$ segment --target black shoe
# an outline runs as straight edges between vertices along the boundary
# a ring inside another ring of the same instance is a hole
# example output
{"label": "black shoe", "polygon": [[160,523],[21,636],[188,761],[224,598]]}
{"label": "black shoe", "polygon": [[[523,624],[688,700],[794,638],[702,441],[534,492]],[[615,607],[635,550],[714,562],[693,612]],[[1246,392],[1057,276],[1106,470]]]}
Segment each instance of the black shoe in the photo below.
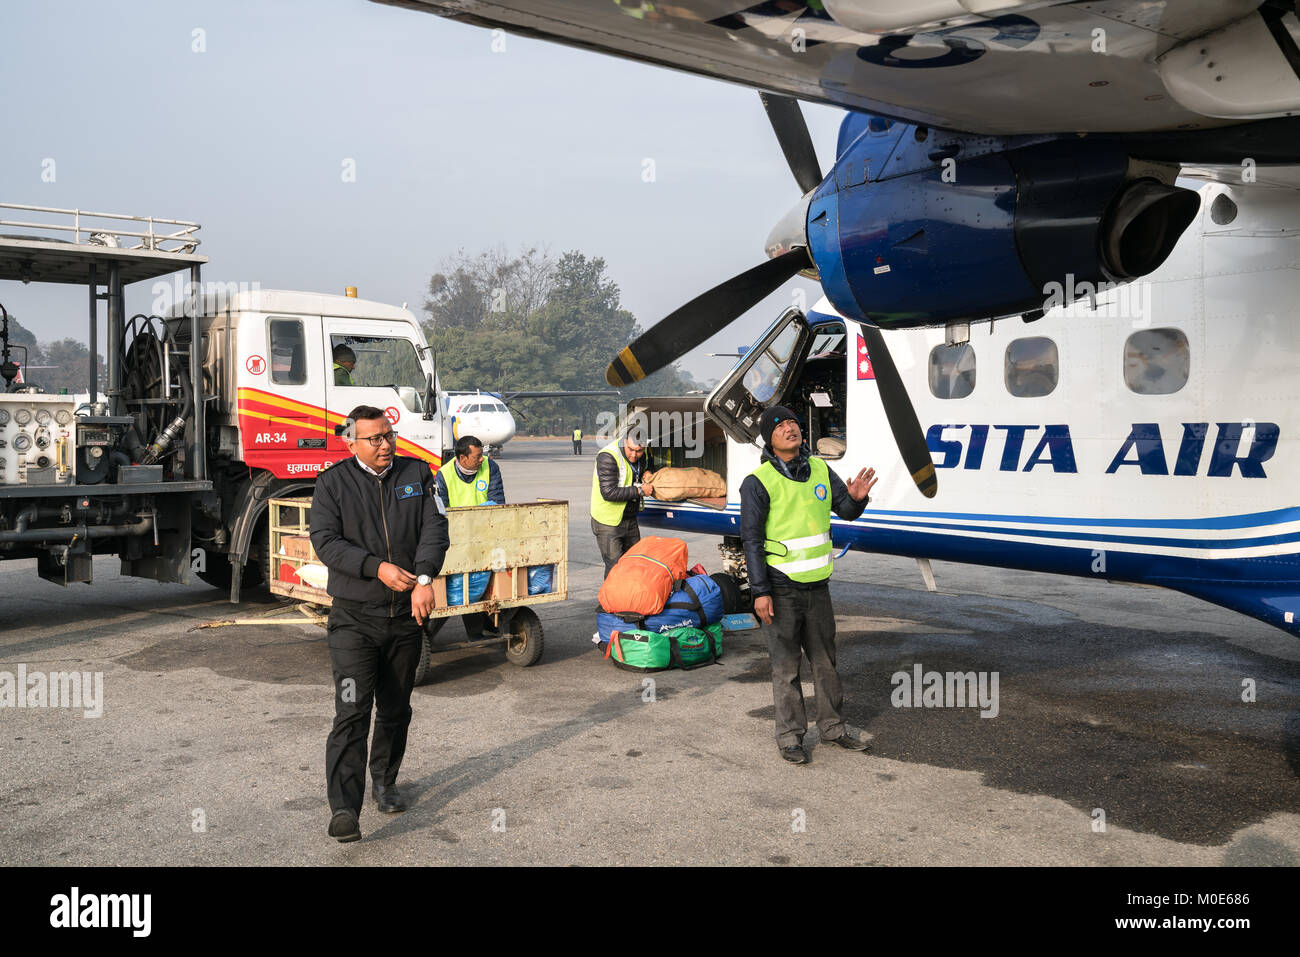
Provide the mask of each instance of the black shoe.
{"label": "black shoe", "polygon": [[864,737],[857,732],[847,729],[837,738],[823,738],[822,743],[835,744],[842,748],[852,751],[865,751],[870,747],[869,740],[870,736]]}
{"label": "black shoe", "polygon": [[372,794],[377,804],[378,810],[385,813],[399,813],[407,810],[407,806],[396,786],[386,786],[377,784],[372,787]]}
{"label": "black shoe", "polygon": [[804,764],[808,762],[808,757],[801,744],[797,744],[783,747],[780,750],[782,758],[787,761],[794,764]]}
{"label": "black shoe", "polygon": [[601,657],[605,657],[606,654],[609,647],[609,641],[595,643],[595,647]]}
{"label": "black shoe", "polygon": [[334,813],[328,827],[328,835],[333,837],[341,843],[345,843],[359,840],[362,836],[359,826],[357,815],[350,810],[344,809]]}

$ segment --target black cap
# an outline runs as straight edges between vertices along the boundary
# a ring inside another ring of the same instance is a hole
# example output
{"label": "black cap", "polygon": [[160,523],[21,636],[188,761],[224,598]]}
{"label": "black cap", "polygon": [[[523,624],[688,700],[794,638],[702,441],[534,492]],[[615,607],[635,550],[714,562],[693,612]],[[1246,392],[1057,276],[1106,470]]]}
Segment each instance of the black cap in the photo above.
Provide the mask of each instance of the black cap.
{"label": "black cap", "polygon": [[771,436],[776,426],[784,421],[796,419],[795,413],[783,406],[774,406],[765,410],[760,420],[760,435],[765,445],[770,444]]}

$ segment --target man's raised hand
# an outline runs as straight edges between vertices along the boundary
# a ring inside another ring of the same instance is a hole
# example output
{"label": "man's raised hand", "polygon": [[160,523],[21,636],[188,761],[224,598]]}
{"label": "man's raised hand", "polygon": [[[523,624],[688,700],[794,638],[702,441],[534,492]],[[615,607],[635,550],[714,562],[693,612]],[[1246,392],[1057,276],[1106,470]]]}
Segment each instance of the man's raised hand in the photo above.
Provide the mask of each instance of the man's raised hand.
{"label": "man's raised hand", "polygon": [[847,489],[851,497],[856,501],[862,501],[868,497],[870,491],[879,480],[875,473],[874,468],[868,468],[860,471],[854,479],[846,484]]}

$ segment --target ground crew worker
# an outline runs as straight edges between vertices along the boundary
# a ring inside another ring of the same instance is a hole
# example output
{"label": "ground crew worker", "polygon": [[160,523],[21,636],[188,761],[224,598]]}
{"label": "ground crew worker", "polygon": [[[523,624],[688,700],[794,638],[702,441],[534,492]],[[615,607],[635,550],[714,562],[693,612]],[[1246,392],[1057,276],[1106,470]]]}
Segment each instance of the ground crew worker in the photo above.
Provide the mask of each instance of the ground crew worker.
{"label": "ground crew worker", "polygon": [[606,576],[625,551],[640,540],[639,528],[636,517],[644,497],[653,494],[653,484],[641,481],[642,474],[650,468],[649,458],[642,445],[628,437],[608,444],[597,454],[593,474],[590,503],[591,523],[605,567]]}
{"label": "ground crew worker", "polygon": [[[456,443],[451,478],[445,466],[435,475],[435,489],[440,499],[447,507],[454,508],[487,504],[505,504],[503,485],[500,470],[497,464],[484,456],[481,441],[472,435],[461,436]],[[468,641],[483,638],[486,631],[496,632],[491,628],[489,615],[485,612],[461,615]]]}
{"label": "ground crew worker", "polygon": [[423,623],[434,607],[433,576],[439,574],[449,542],[447,518],[425,461],[396,454],[396,435],[381,409],[363,405],[351,410],[342,434],[353,456],[319,473],[312,500],[310,534],[317,558],[329,568],[327,591],[333,598],[328,624],[328,641],[334,681],[336,714],[325,748],[327,791],[332,816],[327,833],[341,842],[360,839],[359,816],[363,802],[372,704],[377,714],[369,759],[373,796],[380,811],[392,813],[407,809],[395,783],[404,754],[411,715],[410,699],[423,638]]}
{"label": "ground crew worker", "polygon": [[789,409],[778,406],[765,410],[759,425],[764,444],[762,463],[741,485],[741,531],[756,615],[766,626],[769,652],[772,670],[777,742],[783,759],[801,765],[809,759],[801,744],[808,726],[800,678],[801,650],[811,663],[816,706],[816,720],[822,741],[860,752],[868,747],[867,738],[842,721],[843,694],[836,668],[835,621],[827,583],[832,571],[830,517],[832,509],[841,519],[854,520],[863,512],[876,479],[874,469],[863,469],[846,486],[822,459],[808,455],[797,419]]}
{"label": "ground crew worker", "polygon": [[573,431],[574,455],[582,455],[582,431],[580,427],[575,427]]}
{"label": "ground crew worker", "polygon": [[459,507],[481,505],[490,502],[497,504],[505,504],[503,485],[500,470],[497,464],[484,456],[482,442],[473,435],[461,436],[455,444],[454,477],[448,478],[446,469],[440,469],[435,477],[437,493],[447,507]]}
{"label": "ground crew worker", "polygon": [[334,385],[339,386],[353,386],[354,384],[351,374],[355,366],[356,360],[355,352],[345,344],[339,344],[334,347],[333,354],[333,365]]}

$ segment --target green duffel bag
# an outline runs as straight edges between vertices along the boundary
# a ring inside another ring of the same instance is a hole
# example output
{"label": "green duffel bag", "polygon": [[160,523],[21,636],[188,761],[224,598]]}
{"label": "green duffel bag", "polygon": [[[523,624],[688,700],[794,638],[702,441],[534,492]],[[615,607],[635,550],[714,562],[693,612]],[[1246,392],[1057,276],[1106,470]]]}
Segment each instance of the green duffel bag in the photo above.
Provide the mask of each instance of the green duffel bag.
{"label": "green duffel bag", "polygon": [[722,647],[722,626],[718,624],[702,629],[684,625],[664,632],[653,632],[636,629],[619,630],[613,633],[607,651],[607,656],[617,667],[638,672],[660,671],[675,668],[686,670],[714,663],[720,658]]}

